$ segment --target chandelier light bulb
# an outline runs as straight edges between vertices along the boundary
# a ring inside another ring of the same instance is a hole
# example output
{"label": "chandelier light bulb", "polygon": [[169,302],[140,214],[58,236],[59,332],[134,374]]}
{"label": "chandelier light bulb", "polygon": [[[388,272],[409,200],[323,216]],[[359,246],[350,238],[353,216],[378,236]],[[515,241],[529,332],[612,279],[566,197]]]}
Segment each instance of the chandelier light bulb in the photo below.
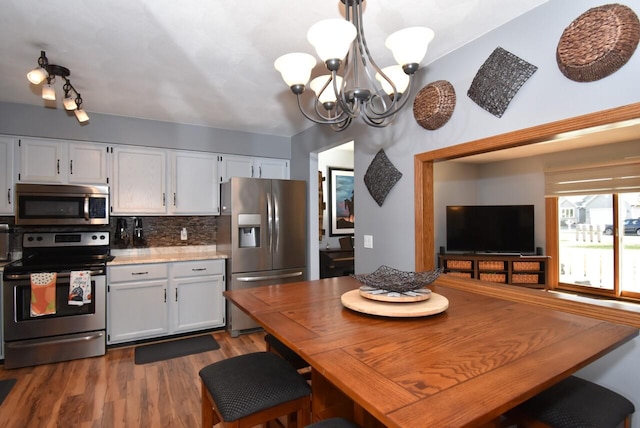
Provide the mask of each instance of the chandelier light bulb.
{"label": "chandelier light bulb", "polygon": [[27,73],[27,77],[28,79],[31,83],[36,85],[41,83],[48,77],[48,73],[45,69],[40,67],[37,67]]}
{"label": "chandelier light bulb", "polygon": [[42,92],[42,98],[46,100],[55,101],[56,97],[55,92],[55,90],[52,84],[48,83],[48,84],[43,85]]}
{"label": "chandelier light bulb", "polygon": [[277,58],[274,64],[275,69],[280,72],[285,83],[290,87],[297,85],[306,85],[310,78],[311,72],[317,63],[316,59],[312,55],[305,53],[289,53]]}
{"label": "chandelier light bulb", "polygon": [[347,54],[352,43],[355,39],[357,34],[357,28],[350,22],[343,19],[327,19],[318,22],[308,29],[307,37],[308,41],[314,46],[319,57],[325,62],[332,59],[337,59],[342,60]]}
{"label": "chandelier light bulb", "polygon": [[[410,77],[404,71],[400,65],[396,65],[387,67],[380,70],[392,81],[398,94],[404,93],[408,86],[410,81]],[[376,78],[380,83],[385,93],[389,95],[394,95],[394,90],[390,83],[379,73],[376,73]]]}
{"label": "chandelier light bulb", "polygon": [[433,40],[435,34],[433,30],[425,27],[410,27],[398,31],[388,36],[385,42],[385,46],[391,50],[396,61],[399,65],[414,64],[419,64],[425,57],[429,43]]}
{"label": "chandelier light bulb", "polygon": [[[328,102],[331,103],[335,103],[337,99],[336,94],[334,90],[334,83],[332,80],[324,89],[324,87],[331,78],[331,75],[322,75],[313,79],[310,83],[310,88],[315,92],[318,99],[323,105]],[[342,82],[343,80],[341,76],[336,76],[335,81],[339,91],[342,87]]]}

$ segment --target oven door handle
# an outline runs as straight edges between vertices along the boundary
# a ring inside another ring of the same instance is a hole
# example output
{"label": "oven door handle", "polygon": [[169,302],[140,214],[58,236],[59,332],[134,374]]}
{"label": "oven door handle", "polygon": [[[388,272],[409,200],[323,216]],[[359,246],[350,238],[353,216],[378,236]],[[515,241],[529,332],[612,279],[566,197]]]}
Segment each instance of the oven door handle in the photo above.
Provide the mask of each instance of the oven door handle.
{"label": "oven door handle", "polygon": [[[104,336],[104,332],[96,332],[94,333],[88,334],[81,337],[67,338],[65,339],[55,338],[51,340],[51,343],[61,344],[64,343],[70,343],[88,341],[98,339]],[[14,343],[10,343],[9,347],[16,348],[23,348],[38,347],[43,345],[43,342],[35,343],[20,343],[16,342]]]}
{"label": "oven door handle", "polygon": [[[15,273],[17,274],[6,273],[5,271],[4,277],[4,281],[17,280],[30,280],[30,273],[21,274]],[[105,270],[106,269],[102,268],[97,269],[89,270],[89,274],[92,276],[96,276],[105,275]],[[57,278],[70,278],[70,272],[57,272]]]}

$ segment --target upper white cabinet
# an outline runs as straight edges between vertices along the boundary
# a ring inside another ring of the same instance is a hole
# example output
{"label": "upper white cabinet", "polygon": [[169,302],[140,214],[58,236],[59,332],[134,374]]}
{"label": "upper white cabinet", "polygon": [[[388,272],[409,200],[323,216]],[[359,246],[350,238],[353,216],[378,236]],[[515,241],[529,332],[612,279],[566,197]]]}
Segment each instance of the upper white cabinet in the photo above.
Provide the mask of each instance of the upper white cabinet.
{"label": "upper white cabinet", "polygon": [[108,146],[104,144],[86,142],[69,142],[65,141],[41,139],[21,138],[19,142],[19,165],[18,178],[20,182],[51,183],[64,184],[68,183],[79,184],[106,184],[108,180],[107,170]]}
{"label": "upper white cabinet", "polygon": [[104,144],[71,142],[68,146],[69,154],[69,167],[68,182],[76,184],[103,184],[107,183],[108,177],[108,146]]}
{"label": "upper white cabinet", "polygon": [[112,155],[113,171],[113,178],[111,186],[112,206],[112,214],[125,215],[150,214],[163,214],[167,213],[166,176],[166,150],[146,148],[131,146],[114,146]]}
{"label": "upper white cabinet", "polygon": [[217,154],[185,151],[171,151],[171,188],[169,206],[169,212],[173,214],[206,215],[219,214],[219,191],[217,165]]}
{"label": "upper white cabinet", "polygon": [[256,166],[258,174],[257,178],[283,179],[289,179],[290,175],[289,160],[285,159],[267,158],[254,158],[254,163]]}
{"label": "upper white cabinet", "polygon": [[290,175],[289,160],[285,159],[252,157],[237,155],[219,155],[218,171],[219,169],[220,183],[226,182],[232,177],[266,178],[277,179],[288,179]]}
{"label": "upper white cabinet", "polygon": [[13,174],[14,170],[14,152],[17,141],[16,139],[8,137],[0,137],[0,214],[5,214],[12,215],[14,211],[14,178]]}

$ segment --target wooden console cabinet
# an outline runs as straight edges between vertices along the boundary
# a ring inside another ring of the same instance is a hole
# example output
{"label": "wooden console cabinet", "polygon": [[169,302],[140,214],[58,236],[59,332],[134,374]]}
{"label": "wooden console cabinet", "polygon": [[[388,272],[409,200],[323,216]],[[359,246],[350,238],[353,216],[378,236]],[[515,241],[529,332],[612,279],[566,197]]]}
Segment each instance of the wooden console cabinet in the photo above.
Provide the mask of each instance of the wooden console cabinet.
{"label": "wooden console cabinet", "polygon": [[320,278],[326,278],[344,276],[354,273],[354,249],[327,249],[325,250],[320,250]]}
{"label": "wooden console cabinet", "polygon": [[524,256],[447,254],[439,256],[439,266],[444,268],[444,273],[457,276],[498,283],[517,285],[533,288],[545,288],[547,281],[549,256]]}

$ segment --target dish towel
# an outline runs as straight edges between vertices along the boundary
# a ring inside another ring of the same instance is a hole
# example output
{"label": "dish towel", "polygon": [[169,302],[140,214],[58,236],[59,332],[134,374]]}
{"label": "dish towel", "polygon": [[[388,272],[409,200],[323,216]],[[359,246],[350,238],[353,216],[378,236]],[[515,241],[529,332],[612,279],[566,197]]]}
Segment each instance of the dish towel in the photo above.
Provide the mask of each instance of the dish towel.
{"label": "dish towel", "polygon": [[90,271],[71,271],[70,278],[68,305],[81,306],[86,303],[90,303],[92,298],[91,282]]}
{"label": "dish towel", "polygon": [[33,273],[30,275],[31,287],[31,316],[36,317],[46,315],[51,315],[56,313],[56,289],[57,273]]}

